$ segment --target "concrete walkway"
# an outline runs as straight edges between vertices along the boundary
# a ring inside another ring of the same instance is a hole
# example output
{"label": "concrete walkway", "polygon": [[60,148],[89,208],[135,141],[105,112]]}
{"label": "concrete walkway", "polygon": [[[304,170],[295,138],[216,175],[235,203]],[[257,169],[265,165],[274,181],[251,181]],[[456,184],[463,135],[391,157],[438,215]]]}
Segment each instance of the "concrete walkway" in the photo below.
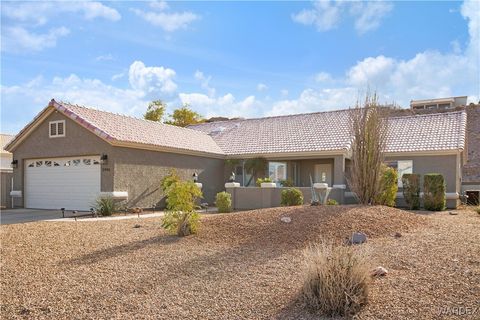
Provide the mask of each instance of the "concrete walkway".
{"label": "concrete walkway", "polygon": [[[140,215],[131,213],[124,215],[119,215],[107,217],[79,217],[75,220],[70,210],[65,212],[65,218],[63,218],[61,211],[51,210],[27,209],[20,208],[18,209],[13,209],[1,210],[0,217],[0,224],[4,225],[40,221],[67,222],[78,222],[104,221],[151,218],[160,217],[164,215],[164,211],[149,212],[141,213]],[[217,208],[213,207],[206,210],[199,210],[200,213],[217,213]],[[82,214],[83,212],[78,213]]]}
{"label": "concrete walkway", "polygon": [[60,210],[48,210],[26,209],[20,208],[18,209],[11,209],[1,210],[0,215],[0,224],[4,225],[31,222],[49,220],[62,218],[62,214]]}
{"label": "concrete walkway", "polygon": [[102,217],[80,217],[76,219],[72,217],[48,220],[48,221],[59,222],[76,222],[74,221],[81,222],[104,221],[121,220],[151,218],[157,217],[161,217],[165,214],[162,210],[154,213],[141,213],[140,215],[136,214],[132,214],[112,216]]}

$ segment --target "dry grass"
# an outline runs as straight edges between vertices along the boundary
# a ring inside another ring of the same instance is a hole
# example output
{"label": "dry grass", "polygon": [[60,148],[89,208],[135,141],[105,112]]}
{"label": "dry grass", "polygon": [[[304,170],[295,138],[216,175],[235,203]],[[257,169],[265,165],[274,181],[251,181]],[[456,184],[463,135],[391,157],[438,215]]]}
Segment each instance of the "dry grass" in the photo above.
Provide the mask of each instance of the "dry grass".
{"label": "dry grass", "polygon": [[370,276],[372,267],[370,259],[364,248],[360,246],[352,246],[338,245],[330,243],[323,243],[310,246],[304,251],[305,258],[304,277],[302,292],[306,305],[315,311],[331,316],[339,316],[352,315],[358,312],[368,301],[368,289],[371,277]]}
{"label": "dry grass", "polygon": [[[396,209],[383,207],[328,206],[276,208],[202,217],[202,225],[197,235],[181,238],[169,235],[162,229],[160,218],[89,222],[45,222],[1,226],[1,280],[0,307],[2,319],[113,319],[318,319],[317,315],[308,313],[298,297],[302,287],[303,250],[310,244],[322,240],[341,241],[355,231],[364,231],[370,238],[365,245],[371,252],[373,259],[390,271],[388,276],[374,281],[370,288],[369,303],[358,314],[363,319],[438,319],[438,308],[447,305],[477,306],[480,298],[480,235],[478,231],[479,215],[471,211],[454,216],[443,213],[420,216]],[[286,215],[292,218],[292,223],[282,223],[279,218]],[[394,238],[395,232],[402,232],[402,238]],[[461,319],[478,319],[478,315]]]}

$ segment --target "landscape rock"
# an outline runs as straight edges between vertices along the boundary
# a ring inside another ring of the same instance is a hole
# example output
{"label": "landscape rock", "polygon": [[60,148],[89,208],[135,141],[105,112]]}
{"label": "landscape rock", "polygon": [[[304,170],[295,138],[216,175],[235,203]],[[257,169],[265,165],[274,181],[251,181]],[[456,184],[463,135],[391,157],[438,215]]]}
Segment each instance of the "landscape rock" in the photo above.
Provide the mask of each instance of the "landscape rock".
{"label": "landscape rock", "polygon": [[449,214],[452,215],[458,215],[458,212],[454,211],[449,211]]}
{"label": "landscape rock", "polygon": [[367,242],[367,237],[365,233],[359,232],[354,232],[352,235],[351,240],[351,244],[361,244]]}
{"label": "landscape rock", "polygon": [[372,277],[379,277],[386,276],[388,274],[388,270],[381,266],[377,266],[372,272]]}
{"label": "landscape rock", "polygon": [[386,276],[388,274],[388,270],[385,268],[381,266],[377,266],[372,272],[372,276],[377,277]]}
{"label": "landscape rock", "polygon": [[290,223],[291,222],[291,218],[289,217],[283,217],[282,216],[281,221],[285,223]]}
{"label": "landscape rock", "polygon": [[399,238],[402,237],[402,234],[398,232],[396,232],[394,236],[395,238]]}

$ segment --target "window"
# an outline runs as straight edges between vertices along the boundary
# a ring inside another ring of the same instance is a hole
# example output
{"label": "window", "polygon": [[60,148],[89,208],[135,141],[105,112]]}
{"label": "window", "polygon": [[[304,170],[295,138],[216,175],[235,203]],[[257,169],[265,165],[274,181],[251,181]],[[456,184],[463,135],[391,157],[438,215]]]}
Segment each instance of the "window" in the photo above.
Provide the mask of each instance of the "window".
{"label": "window", "polygon": [[85,165],[91,165],[91,159],[83,159],[84,166]]}
{"label": "window", "polygon": [[398,174],[398,187],[401,188],[403,187],[402,180],[403,173],[404,174],[409,174],[413,173],[413,160],[400,160],[396,161],[392,161],[386,162],[386,165],[393,168],[397,170]]}
{"label": "window", "polygon": [[39,167],[43,165],[43,161],[36,161],[36,167]]}
{"label": "window", "polygon": [[277,184],[282,180],[286,180],[287,178],[287,164],[284,162],[269,162],[269,177],[272,181],[277,183]]}
{"label": "window", "polygon": [[64,120],[60,120],[58,121],[50,121],[49,124],[49,137],[65,137],[65,122]]}
{"label": "window", "polygon": [[52,166],[52,161],[47,161],[49,160],[45,161],[45,166],[50,167]]}
{"label": "window", "polygon": [[81,160],[79,159],[74,159],[72,162],[74,166],[79,166],[81,162]]}

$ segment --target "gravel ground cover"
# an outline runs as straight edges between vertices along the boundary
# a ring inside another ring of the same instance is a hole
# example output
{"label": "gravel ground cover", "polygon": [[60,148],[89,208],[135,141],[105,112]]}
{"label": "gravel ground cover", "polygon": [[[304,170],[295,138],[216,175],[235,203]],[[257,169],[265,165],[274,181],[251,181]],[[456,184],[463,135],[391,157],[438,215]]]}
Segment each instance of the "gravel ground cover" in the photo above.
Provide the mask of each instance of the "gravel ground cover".
{"label": "gravel ground cover", "polygon": [[[364,245],[372,253],[372,262],[386,267],[390,273],[385,277],[374,281],[370,294],[370,304],[358,315],[362,319],[437,319],[456,311],[455,307],[479,308],[480,245],[478,227],[480,216],[470,211],[461,211],[455,216],[444,213],[422,215],[385,207],[336,206],[318,207],[277,208],[203,216],[199,235],[183,238],[167,235],[160,225],[161,218],[69,223],[45,222],[1,226],[1,318],[130,319],[319,319],[303,308],[298,296],[301,283],[302,250],[310,243],[324,239],[342,241],[354,231],[364,231],[370,240]],[[479,319],[478,314],[464,315],[461,319]],[[280,222],[282,216],[292,217],[292,223]],[[393,237],[399,231],[403,237]]]}

